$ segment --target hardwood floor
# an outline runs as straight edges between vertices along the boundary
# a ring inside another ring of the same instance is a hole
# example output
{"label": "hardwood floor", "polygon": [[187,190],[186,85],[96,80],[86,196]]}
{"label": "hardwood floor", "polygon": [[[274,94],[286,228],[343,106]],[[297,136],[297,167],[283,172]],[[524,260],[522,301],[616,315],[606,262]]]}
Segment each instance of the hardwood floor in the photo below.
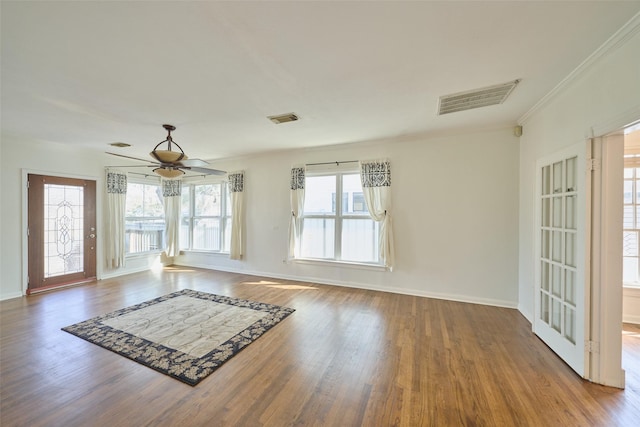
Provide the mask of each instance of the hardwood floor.
{"label": "hardwood floor", "polygon": [[[532,334],[530,324],[515,310],[370,291],[187,268],[168,268],[161,272],[147,272],[0,303],[0,426],[13,426],[383,426],[636,426],[640,417],[640,327],[625,324],[624,367],[627,371],[627,389],[619,390],[584,382]],[[185,288],[293,307],[296,311],[194,388],[60,330],[61,327]]]}

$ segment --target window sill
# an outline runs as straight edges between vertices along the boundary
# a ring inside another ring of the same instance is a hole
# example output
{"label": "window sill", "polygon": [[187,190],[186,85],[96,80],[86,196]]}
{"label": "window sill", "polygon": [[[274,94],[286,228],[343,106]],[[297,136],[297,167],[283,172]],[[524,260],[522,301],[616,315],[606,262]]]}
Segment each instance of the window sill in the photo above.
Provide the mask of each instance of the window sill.
{"label": "window sill", "polygon": [[363,263],[331,260],[315,259],[301,258],[297,258],[290,261],[299,264],[317,265],[360,269],[364,270],[381,271],[387,271],[388,269],[382,265],[378,264]]}
{"label": "window sill", "polygon": [[229,252],[216,251],[208,250],[180,250],[180,255],[197,254],[213,255],[222,256],[229,256]]}

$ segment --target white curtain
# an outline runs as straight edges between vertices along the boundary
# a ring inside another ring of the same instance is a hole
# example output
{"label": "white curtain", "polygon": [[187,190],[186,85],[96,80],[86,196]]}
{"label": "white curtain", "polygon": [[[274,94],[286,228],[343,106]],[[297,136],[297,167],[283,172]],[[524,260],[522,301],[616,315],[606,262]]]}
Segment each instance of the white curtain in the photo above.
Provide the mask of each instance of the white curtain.
{"label": "white curtain", "polygon": [[165,222],[166,247],[165,252],[168,257],[176,257],[179,253],[179,237],[181,206],[181,192],[182,184],[181,180],[172,180],[168,179],[162,181],[162,188]]}
{"label": "white curtain", "polygon": [[303,214],[305,191],[305,171],[304,167],[296,167],[291,169],[290,190],[291,219],[289,229],[289,245],[288,258],[294,258],[299,257],[300,241],[302,226],[302,221],[299,215]]}
{"label": "white curtain", "polygon": [[394,265],[394,249],[392,225],[391,182],[391,173],[390,162],[384,158],[384,160],[360,161],[360,170],[362,186],[365,200],[368,210],[372,219],[381,224],[379,236],[379,251],[380,257],[386,267],[392,270]]}
{"label": "white curtain", "polygon": [[244,171],[238,171],[240,172],[228,173],[231,208],[231,228],[230,251],[230,259],[235,260],[241,259],[243,254],[242,239],[243,231],[244,227],[243,220],[244,215],[243,208],[244,180]]}
{"label": "white curtain", "polygon": [[107,210],[107,217],[105,235],[106,251],[106,260],[107,268],[119,268],[124,267],[125,261],[125,209],[127,186],[127,175],[120,172],[106,170],[106,184],[107,198],[106,202]]}

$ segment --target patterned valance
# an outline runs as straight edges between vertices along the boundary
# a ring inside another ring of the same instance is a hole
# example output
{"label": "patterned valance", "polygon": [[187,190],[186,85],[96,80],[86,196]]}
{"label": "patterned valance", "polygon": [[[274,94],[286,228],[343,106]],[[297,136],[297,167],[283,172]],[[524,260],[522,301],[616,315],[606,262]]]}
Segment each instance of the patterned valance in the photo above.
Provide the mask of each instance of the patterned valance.
{"label": "patterned valance", "polygon": [[303,167],[291,168],[291,179],[290,186],[291,190],[297,190],[305,188],[305,170]]}
{"label": "patterned valance", "polygon": [[390,162],[385,160],[383,161],[379,161],[361,162],[361,175],[362,187],[391,187],[391,179]]}
{"label": "patterned valance", "polygon": [[181,192],[182,182],[181,180],[162,180],[162,191],[163,197],[181,196]]}
{"label": "patterned valance", "polygon": [[107,172],[107,193],[126,194],[127,190],[127,175],[123,173],[115,172]]}
{"label": "patterned valance", "polygon": [[244,188],[244,172],[242,171],[240,172],[231,173],[228,175],[229,183],[229,188],[231,193],[243,192]]}

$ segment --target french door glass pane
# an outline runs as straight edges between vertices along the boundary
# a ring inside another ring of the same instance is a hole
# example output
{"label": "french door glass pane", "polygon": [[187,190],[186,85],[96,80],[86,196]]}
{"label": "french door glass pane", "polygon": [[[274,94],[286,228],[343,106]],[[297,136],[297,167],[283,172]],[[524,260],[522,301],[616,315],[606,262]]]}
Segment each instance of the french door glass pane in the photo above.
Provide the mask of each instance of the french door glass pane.
{"label": "french door glass pane", "polygon": [[368,218],[364,219],[344,219],[342,223],[342,260],[350,261],[373,262],[378,262],[378,228],[376,222]]}
{"label": "french door glass pane", "polygon": [[334,258],[335,254],[335,220],[331,218],[303,218],[302,246],[301,251],[302,257],[313,258]]}
{"label": "french door glass pane", "polygon": [[556,298],[551,298],[552,303],[551,320],[551,327],[560,333],[561,331],[562,324],[561,319],[561,309],[562,305],[559,300],[555,299]]}
{"label": "french door glass pane", "polygon": [[562,203],[562,198],[560,197],[554,197],[553,200],[553,227],[558,227],[556,228],[562,227],[562,218],[563,214]]}
{"label": "french door glass pane", "polygon": [[562,271],[561,267],[556,265],[552,265],[552,277],[551,281],[552,286],[551,290],[553,295],[557,297],[561,297],[561,291],[562,287],[561,280]]}
{"label": "french door glass pane", "polygon": [[84,209],[84,188],[79,186],[73,186],[50,184],[44,184],[44,278],[80,272],[84,270],[84,219],[83,215]]}
{"label": "french door glass pane", "polygon": [[562,162],[558,162],[553,164],[553,192],[555,193],[559,193],[563,192],[562,179]]}
{"label": "french door glass pane", "polygon": [[562,262],[562,233],[559,231],[554,231],[551,233],[552,239],[551,245],[552,247],[552,260],[558,262]]}
{"label": "french door glass pane", "polygon": [[564,308],[565,311],[564,316],[565,322],[564,335],[569,341],[575,344],[575,333],[576,329],[575,320],[575,310],[570,307],[566,306]]}
{"label": "french door glass pane", "polygon": [[576,275],[575,271],[569,270],[565,270],[565,289],[564,298],[565,302],[572,304],[574,307],[576,304],[576,290],[575,285],[576,287],[575,279]]}
{"label": "french door glass pane", "polygon": [[566,208],[565,206],[565,228],[575,230],[577,227],[577,221],[576,200],[576,196],[567,196],[565,199]]}
{"label": "french door glass pane", "polygon": [[541,265],[541,288],[546,291],[548,292],[549,290],[549,263],[543,261]]}
{"label": "french door glass pane", "polygon": [[565,191],[570,192],[577,191],[576,180],[577,176],[576,175],[576,171],[577,157],[573,157],[566,160],[566,178]]}
{"label": "french door glass pane", "polygon": [[540,294],[541,305],[540,306],[541,311],[540,314],[540,319],[544,321],[544,322],[548,324],[549,322],[549,298],[550,298],[547,293],[541,291]]}

